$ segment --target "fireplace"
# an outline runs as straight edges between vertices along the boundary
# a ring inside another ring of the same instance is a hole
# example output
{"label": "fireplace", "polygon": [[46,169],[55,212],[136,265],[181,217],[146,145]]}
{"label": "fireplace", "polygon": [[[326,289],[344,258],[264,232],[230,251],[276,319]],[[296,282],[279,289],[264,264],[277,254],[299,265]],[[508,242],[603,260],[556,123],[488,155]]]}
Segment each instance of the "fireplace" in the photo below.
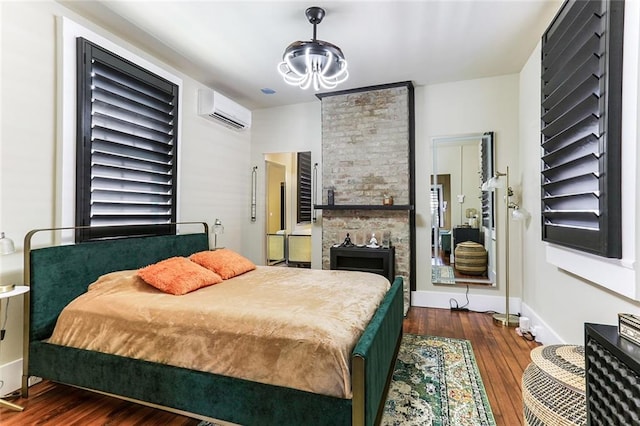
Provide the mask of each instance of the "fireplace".
{"label": "fireplace", "polygon": [[386,277],[392,283],[395,278],[395,247],[383,248],[353,247],[330,247],[330,269],[335,270],[344,270],[368,272],[375,273]]}

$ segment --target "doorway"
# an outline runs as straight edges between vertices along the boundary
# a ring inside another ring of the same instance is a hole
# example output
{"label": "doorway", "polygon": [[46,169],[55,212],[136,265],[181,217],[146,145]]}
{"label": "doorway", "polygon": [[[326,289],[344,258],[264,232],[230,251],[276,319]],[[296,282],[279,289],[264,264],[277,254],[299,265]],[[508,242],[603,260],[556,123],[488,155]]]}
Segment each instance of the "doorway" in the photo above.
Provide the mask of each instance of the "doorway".
{"label": "doorway", "polygon": [[266,160],[266,213],[267,221],[266,225],[267,243],[267,264],[272,265],[286,261],[285,243],[286,231],[286,166],[278,163]]}
{"label": "doorway", "polygon": [[312,233],[311,208],[311,163],[310,152],[284,152],[282,153],[265,153],[265,195],[266,217],[265,221],[267,264],[280,264],[290,266],[311,267],[311,237]]}

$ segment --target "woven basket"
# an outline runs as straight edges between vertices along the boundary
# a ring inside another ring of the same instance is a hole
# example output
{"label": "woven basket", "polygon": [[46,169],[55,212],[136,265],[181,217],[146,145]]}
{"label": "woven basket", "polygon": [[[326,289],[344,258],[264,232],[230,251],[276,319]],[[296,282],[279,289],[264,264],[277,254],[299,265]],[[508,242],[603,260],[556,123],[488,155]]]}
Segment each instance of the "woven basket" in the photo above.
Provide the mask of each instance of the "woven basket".
{"label": "woven basket", "polygon": [[486,272],[487,266],[487,252],[481,244],[470,241],[466,241],[456,245],[454,256],[455,260],[455,268],[461,273],[469,275],[482,275]]}
{"label": "woven basket", "polygon": [[585,374],[584,369],[584,350],[582,346],[570,345],[550,345],[534,348],[531,353],[532,362],[525,370],[522,377],[522,389],[524,409],[524,420],[526,426],[552,425],[557,426],[582,426],[586,424]]}

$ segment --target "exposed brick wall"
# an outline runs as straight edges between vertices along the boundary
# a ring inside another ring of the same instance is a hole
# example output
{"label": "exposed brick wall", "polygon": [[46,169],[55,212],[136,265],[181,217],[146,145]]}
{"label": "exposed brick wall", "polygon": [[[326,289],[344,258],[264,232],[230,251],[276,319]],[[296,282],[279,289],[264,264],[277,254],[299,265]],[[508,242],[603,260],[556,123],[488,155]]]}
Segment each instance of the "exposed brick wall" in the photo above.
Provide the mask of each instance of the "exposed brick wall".
{"label": "exposed brick wall", "polygon": [[333,244],[343,242],[348,232],[354,244],[361,233],[366,235],[366,240],[373,231],[380,244],[383,231],[389,231],[391,236],[391,243],[395,247],[396,275],[401,275],[408,280],[410,273],[410,262],[409,219],[408,212],[402,211],[341,210],[340,210],[336,211],[324,210],[323,215],[323,269],[329,269],[329,249]]}
{"label": "exposed brick wall", "polygon": [[[327,189],[335,190],[335,204],[382,205],[384,194],[393,195],[395,205],[408,205],[410,184],[409,165],[409,87],[403,86],[376,89],[332,96],[322,97],[322,148],[323,204],[327,204]],[[390,231],[392,244],[396,247],[396,275],[403,275],[408,286],[410,271],[410,228],[409,211],[357,210],[323,210],[323,268],[329,269],[329,249],[333,243],[341,243],[349,232],[352,240],[365,233],[375,232],[379,242],[383,231]]]}

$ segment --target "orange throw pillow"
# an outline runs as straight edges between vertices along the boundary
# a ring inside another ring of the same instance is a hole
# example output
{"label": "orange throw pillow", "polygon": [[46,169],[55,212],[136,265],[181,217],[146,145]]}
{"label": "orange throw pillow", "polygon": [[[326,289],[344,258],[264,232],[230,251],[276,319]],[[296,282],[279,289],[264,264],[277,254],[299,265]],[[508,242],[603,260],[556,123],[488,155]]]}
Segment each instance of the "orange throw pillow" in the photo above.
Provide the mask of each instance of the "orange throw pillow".
{"label": "orange throw pillow", "polygon": [[182,295],[198,289],[204,287],[222,282],[222,278],[215,273],[195,263],[184,257],[173,257],[142,268],[138,270],[137,275],[149,284],[164,292],[176,295]]}
{"label": "orange throw pillow", "polygon": [[248,259],[237,253],[228,249],[218,249],[211,251],[206,251],[195,253],[189,257],[192,261],[216,273],[225,280],[255,269],[256,265]]}

